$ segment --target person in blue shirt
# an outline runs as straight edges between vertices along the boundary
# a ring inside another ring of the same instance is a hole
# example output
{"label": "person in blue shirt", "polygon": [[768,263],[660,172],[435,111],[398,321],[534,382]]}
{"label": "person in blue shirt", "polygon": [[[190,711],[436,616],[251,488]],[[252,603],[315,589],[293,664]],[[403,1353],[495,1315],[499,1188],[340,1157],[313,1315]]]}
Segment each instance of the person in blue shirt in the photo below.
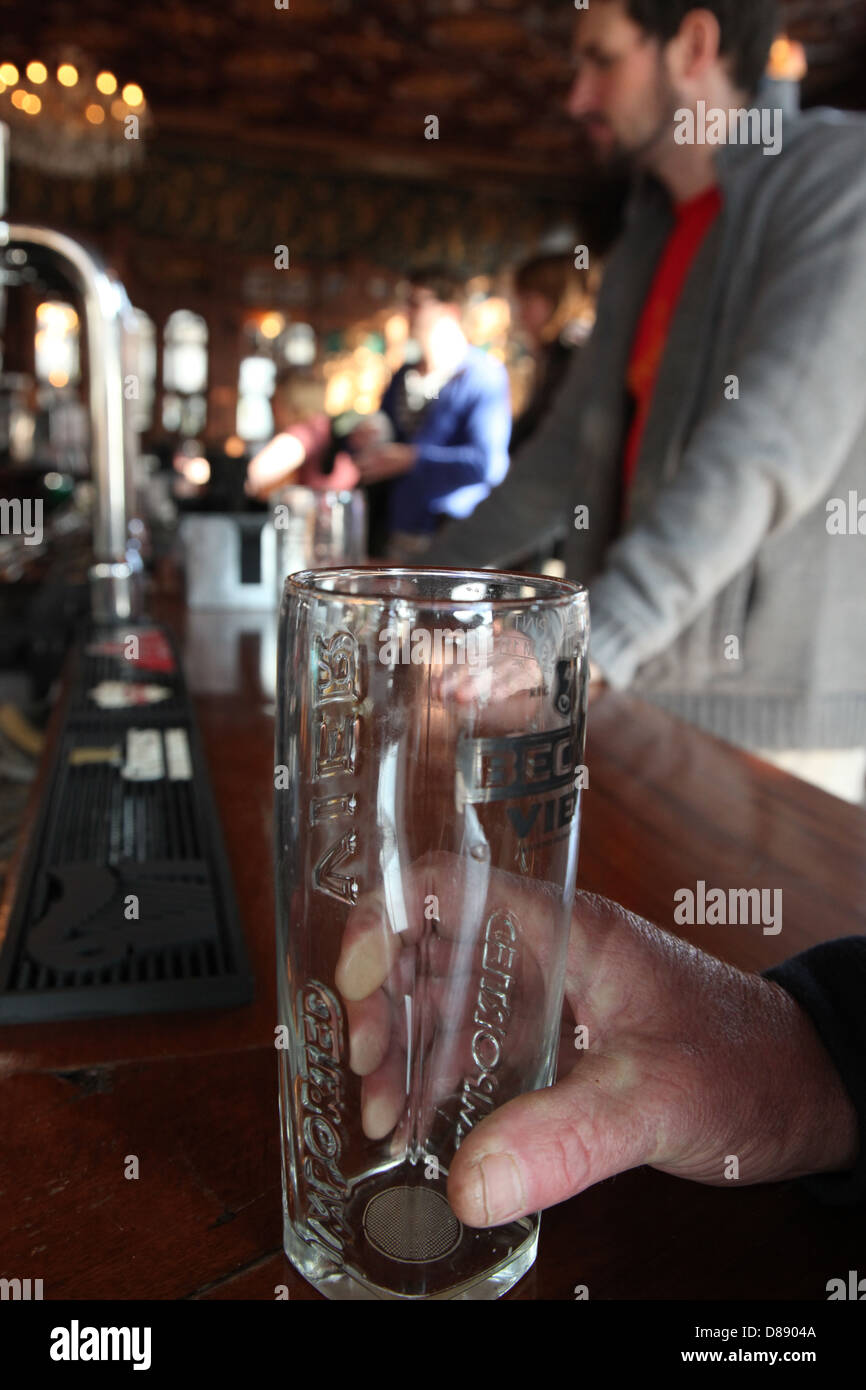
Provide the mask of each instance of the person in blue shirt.
{"label": "person in blue shirt", "polygon": [[469,343],[462,329],[462,285],[448,271],[432,269],[410,275],[407,305],[410,337],[420,346],[421,359],[396,371],[380,407],[392,424],[395,439],[388,444],[366,436],[362,426],[354,438],[355,458],[363,484],[386,484],[386,489],[372,488],[374,520],[370,550],[380,548],[382,533],[375,527],[375,506],[384,504],[388,535],[386,557],[408,557],[425,552],[439,526],[450,519],[468,517],[506,476],[509,464],[509,441],[512,423],[509,381],[504,364]]}

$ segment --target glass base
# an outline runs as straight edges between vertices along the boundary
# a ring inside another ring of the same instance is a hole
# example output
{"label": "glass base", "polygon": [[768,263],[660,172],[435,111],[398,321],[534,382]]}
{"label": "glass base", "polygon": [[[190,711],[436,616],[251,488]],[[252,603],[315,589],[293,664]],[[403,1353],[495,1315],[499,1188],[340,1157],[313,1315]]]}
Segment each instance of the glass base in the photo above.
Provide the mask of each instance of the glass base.
{"label": "glass base", "polygon": [[[511,1225],[521,1227],[522,1242],[495,1266],[468,1272],[451,1262],[450,1272],[437,1270],[437,1261],[414,1260],[408,1278],[400,1279],[402,1260],[386,1261],[395,1270],[383,1267],[376,1275],[389,1281],[378,1284],[369,1267],[377,1262],[370,1258],[364,1273],[355,1266],[350,1251],[337,1258],[317,1240],[305,1240],[284,1215],[284,1250],[290,1262],[307,1281],[327,1298],[334,1300],[470,1300],[487,1301],[499,1298],[515,1285],[533,1265],[537,1254],[539,1228],[538,1217]],[[465,1232],[471,1241],[484,1239],[485,1232]],[[426,1278],[436,1272],[438,1278]],[[459,1245],[453,1254],[459,1256]]]}

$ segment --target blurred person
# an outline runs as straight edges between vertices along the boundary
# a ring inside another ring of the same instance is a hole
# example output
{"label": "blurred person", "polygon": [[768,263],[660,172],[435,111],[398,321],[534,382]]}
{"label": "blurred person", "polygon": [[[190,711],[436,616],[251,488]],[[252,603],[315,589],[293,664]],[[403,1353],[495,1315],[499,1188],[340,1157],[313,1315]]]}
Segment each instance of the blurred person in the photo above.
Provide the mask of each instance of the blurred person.
{"label": "blurred person", "polygon": [[[594,321],[594,273],[576,268],[573,253],[540,255],[520,265],[514,274],[514,295],[516,306],[516,321],[531,349],[536,364],[530,399],[513,424],[510,442],[512,459],[541,426],[549,413],[574,357],[588,340]],[[564,572],[563,554],[568,534],[568,519],[562,514],[548,536],[535,538],[535,553],[524,557],[524,567],[531,571]],[[556,570],[550,570],[549,561],[555,561]]]}
{"label": "blurred person", "polygon": [[335,435],[332,421],[325,409],[325,383],[313,369],[287,366],[277,373],[272,397],[275,437],[251,459],[247,467],[246,491],[249,496],[263,501],[287,485],[300,485],[317,489],[351,490],[357,485],[360,475],[351,458]]}
{"label": "blurred person", "polygon": [[676,715],[854,802],[863,801],[866,760],[866,547],[857,531],[866,470],[866,337],[866,119],[828,109],[789,113],[762,107],[761,82],[779,19],[775,1],[597,0],[575,17],[576,78],[568,102],[602,166],[632,172],[633,186],[622,235],[607,263],[593,336],[568,373],[547,420],[520,452],[509,477],[471,517],[437,536],[430,558],[440,565],[505,567],[520,561],[564,514],[568,517],[567,574],[590,585],[593,675],[619,690],[629,689]]}
{"label": "blurred person", "polygon": [[425,553],[436,530],[449,518],[468,517],[503,479],[508,471],[508,442],[511,425],[510,387],[505,365],[469,343],[461,325],[463,292],[460,281],[444,269],[432,268],[411,274],[407,304],[410,337],[420,346],[421,358],[417,365],[406,364],[396,372],[383,397],[381,409],[393,424],[394,442],[383,445],[370,440],[363,428],[356,435],[356,462],[364,483],[385,485],[371,490],[371,554],[386,546],[386,556],[410,558]]}
{"label": "blurred person", "polygon": [[594,322],[594,311],[589,271],[575,268],[574,257],[570,252],[538,256],[523,263],[514,273],[514,292],[517,326],[522,330],[535,360],[535,373],[530,398],[525,408],[513,423],[510,441],[512,455],[535,433],[548,413],[575,354],[587,341]]}

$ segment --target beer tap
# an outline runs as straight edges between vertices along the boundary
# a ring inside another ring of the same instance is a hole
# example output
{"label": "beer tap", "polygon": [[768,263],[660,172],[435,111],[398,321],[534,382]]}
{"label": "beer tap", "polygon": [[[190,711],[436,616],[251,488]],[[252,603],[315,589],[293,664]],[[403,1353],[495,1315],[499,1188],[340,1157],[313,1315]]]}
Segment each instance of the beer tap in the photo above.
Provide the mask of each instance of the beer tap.
{"label": "beer tap", "polygon": [[83,298],[87,346],[92,477],[95,493],[93,524],[93,563],[89,572],[93,621],[111,623],[135,617],[139,608],[136,557],[129,545],[129,510],[134,493],[133,470],[136,441],[124,395],[125,377],[132,372],[131,352],[135,331],[134,313],[123,285],[97,255],[69,236],[51,228],[6,222],[6,199],[9,147],[9,128],[0,121],[0,252],[17,266],[48,267]]}

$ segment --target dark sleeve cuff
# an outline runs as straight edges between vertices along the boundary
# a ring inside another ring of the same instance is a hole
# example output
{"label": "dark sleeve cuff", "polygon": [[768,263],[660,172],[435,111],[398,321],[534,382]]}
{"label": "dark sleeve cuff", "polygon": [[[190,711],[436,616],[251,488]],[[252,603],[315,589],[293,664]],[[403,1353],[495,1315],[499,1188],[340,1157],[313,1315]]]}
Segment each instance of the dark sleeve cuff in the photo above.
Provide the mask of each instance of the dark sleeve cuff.
{"label": "dark sleeve cuff", "polygon": [[822,943],[762,973],[763,977],[781,986],[796,1000],[810,1017],[845,1086],[857,1113],[861,1151],[856,1166],[851,1172],[817,1175],[797,1180],[797,1184],[820,1202],[836,1205],[866,1202],[866,1006],[866,936],[854,936]]}

